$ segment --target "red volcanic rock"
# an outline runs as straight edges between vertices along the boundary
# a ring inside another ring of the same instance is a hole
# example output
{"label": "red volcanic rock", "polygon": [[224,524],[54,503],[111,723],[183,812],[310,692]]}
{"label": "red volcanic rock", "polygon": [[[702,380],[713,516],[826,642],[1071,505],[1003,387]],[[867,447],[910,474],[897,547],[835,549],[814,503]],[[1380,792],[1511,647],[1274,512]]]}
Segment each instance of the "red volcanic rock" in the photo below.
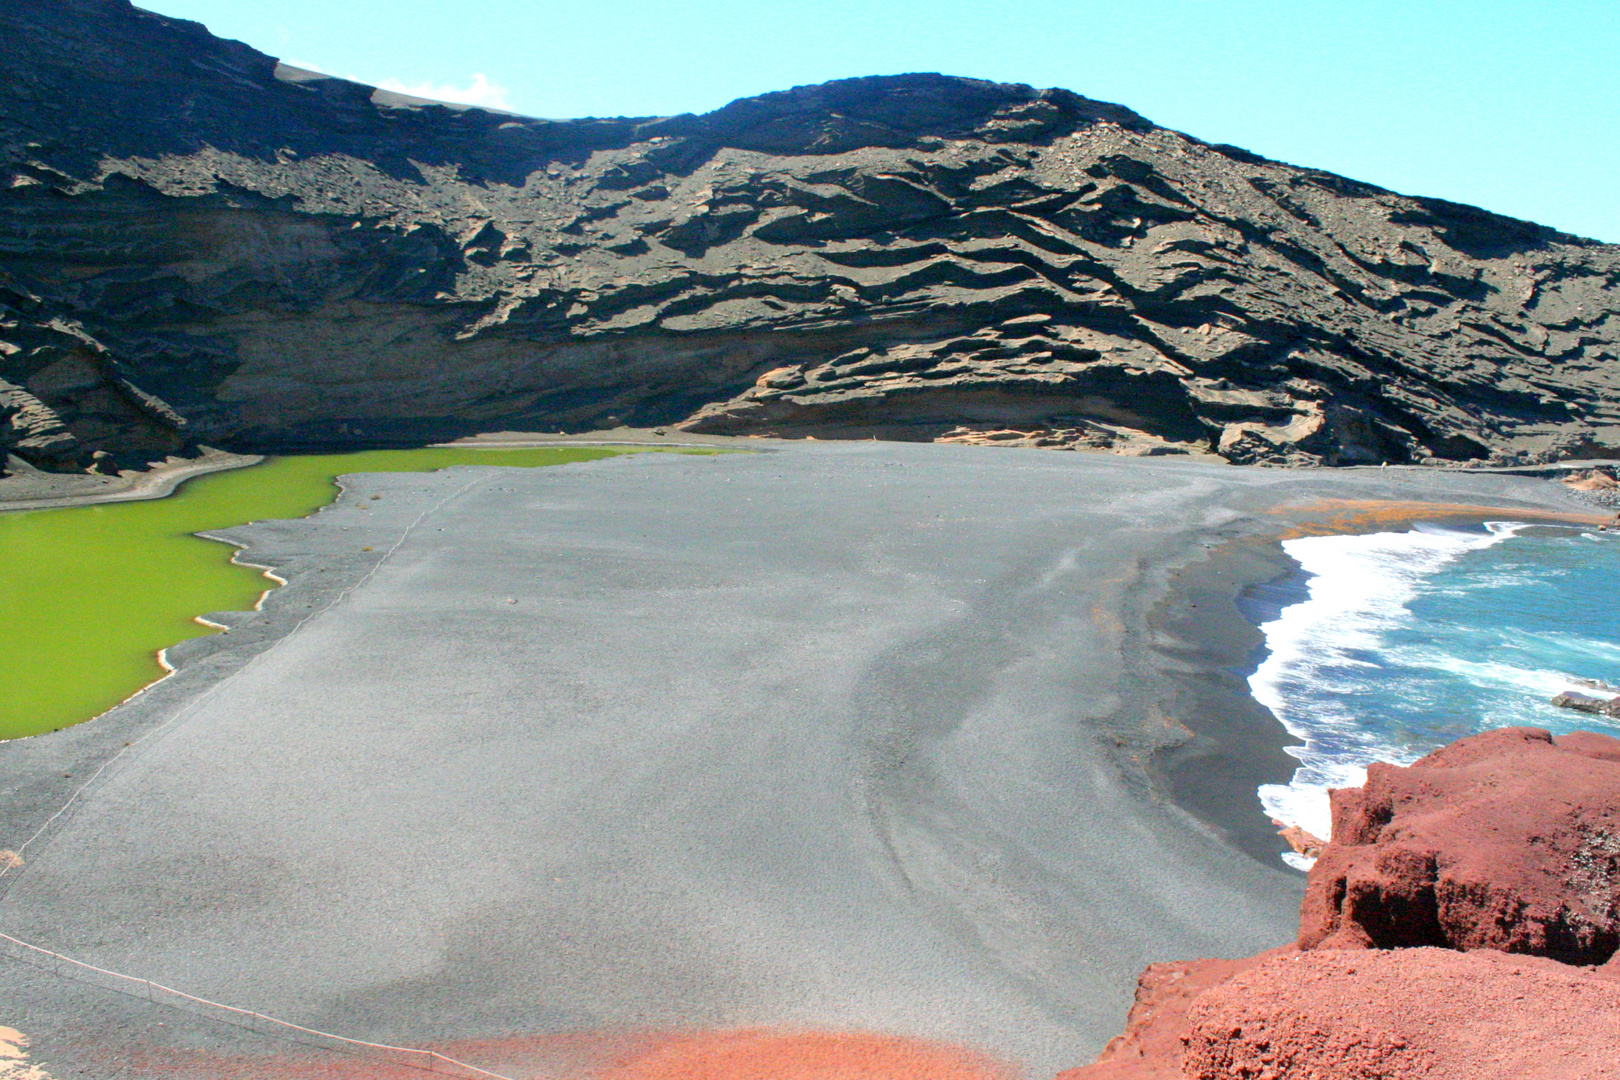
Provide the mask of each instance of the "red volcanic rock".
{"label": "red volcanic rock", "polygon": [[1143,973],[1125,1033],[1115,1038],[1093,1064],[1059,1074],[1057,1080],[1606,1080],[1620,1075],[1620,967],[1576,968],[1539,957],[1514,956],[1491,950],[1466,953],[1431,948],[1361,951],[1323,949],[1306,953],[1287,946],[1253,958],[1154,964]]}
{"label": "red volcanic rock", "polygon": [[1572,965],[1604,964],[1620,950],[1620,740],[1588,733],[1554,738],[1542,728],[1504,728],[1461,740],[1405,768],[1374,763],[1364,788],[1333,791],[1333,838],[1310,873],[1298,941],[1301,948],[1399,948],[1429,946],[1466,950],[1486,948],[1547,957]]}
{"label": "red volcanic rock", "polygon": [[1295,952],[1294,945],[1237,960],[1209,959],[1151,964],[1141,975],[1125,1031],[1111,1040],[1093,1064],[1058,1074],[1056,1080],[1181,1080],[1182,1038],[1188,1026],[1187,1013],[1193,1002],[1205,991],[1270,958]]}
{"label": "red volcanic rock", "polygon": [[1333,792],[1334,833],[1309,877],[1297,944],[1244,960],[1208,960],[1152,965],[1142,975],[1126,1030],[1090,1065],[1059,1075],[1064,1080],[1620,1080],[1620,740],[1585,732],[1554,738],[1542,729],[1510,728],[1463,739],[1405,768],[1374,764],[1365,787]]}
{"label": "red volcanic rock", "polygon": [[[1330,950],[1274,956],[1200,995],[1188,1012],[1184,1052],[1176,1070],[1114,1074],[1121,1080],[1161,1077],[1190,1080],[1588,1080],[1620,1077],[1620,980],[1536,957],[1513,956],[1489,950],[1467,953],[1421,948],[1396,951],[1357,952]],[[1080,1070],[1066,1075],[1092,1080],[1105,1074]]]}

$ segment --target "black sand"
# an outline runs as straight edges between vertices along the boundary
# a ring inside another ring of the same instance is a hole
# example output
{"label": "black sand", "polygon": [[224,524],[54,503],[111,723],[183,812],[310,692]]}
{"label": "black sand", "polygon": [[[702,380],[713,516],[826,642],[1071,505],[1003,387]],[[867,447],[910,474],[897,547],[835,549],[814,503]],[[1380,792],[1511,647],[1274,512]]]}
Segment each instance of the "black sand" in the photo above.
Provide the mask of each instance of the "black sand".
{"label": "black sand", "polygon": [[[1303,514],[1274,511],[1321,497],[1465,502],[1590,511],[1544,481],[1411,470],[1299,472],[1029,451],[855,442],[708,458],[651,455],[534,471],[473,469],[367,479],[316,518],[231,531],[293,580],[253,616],[219,616],[236,630],[175,651],[181,672],[101,720],[0,748],[8,795],[0,847],[18,845],[99,760],[166,723],[115,763],[0,885],[0,931],[118,970],[348,1036],[415,1043],[583,1031],[796,1025],[876,1030],[973,1044],[1042,1076],[1089,1059],[1120,1026],[1137,970],[1155,959],[1252,953],[1292,937],[1301,879],[1274,860],[1253,787],[1288,774],[1279,729],[1242,694],[1241,670],[1258,638],[1231,603],[1242,587],[1285,571],[1265,542]],[[266,1051],[231,1030],[0,959],[0,995],[45,1062],[65,1073],[121,1037]],[[148,1076],[129,1061],[103,1076]]]}

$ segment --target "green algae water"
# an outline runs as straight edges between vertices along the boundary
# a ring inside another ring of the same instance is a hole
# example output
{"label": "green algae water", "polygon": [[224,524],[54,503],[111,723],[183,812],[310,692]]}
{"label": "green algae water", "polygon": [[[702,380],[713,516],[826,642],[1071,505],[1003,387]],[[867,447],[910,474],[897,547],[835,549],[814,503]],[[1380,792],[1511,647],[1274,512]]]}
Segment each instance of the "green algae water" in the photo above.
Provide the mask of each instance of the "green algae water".
{"label": "green algae water", "polygon": [[47,732],[97,716],[165,674],[157,656],[162,649],[212,631],[193,620],[206,612],[251,609],[271,584],[259,570],[231,563],[235,547],[191,535],[260,520],[302,517],[331,502],[337,493],[336,476],[347,473],[429,471],[456,465],[543,466],[600,459],[631,451],[602,448],[488,449],[431,447],[419,449],[276,457],[254,466],[191,478],[169,498],[68,508],[0,513],[0,740]]}

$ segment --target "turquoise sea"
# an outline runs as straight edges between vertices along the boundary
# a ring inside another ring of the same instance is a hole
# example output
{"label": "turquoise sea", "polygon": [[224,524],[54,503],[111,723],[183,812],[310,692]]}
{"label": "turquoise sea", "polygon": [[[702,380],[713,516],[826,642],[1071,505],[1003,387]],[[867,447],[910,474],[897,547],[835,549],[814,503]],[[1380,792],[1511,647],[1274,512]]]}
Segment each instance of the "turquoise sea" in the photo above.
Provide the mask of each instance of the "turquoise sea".
{"label": "turquoise sea", "polygon": [[[1585,528],[1498,521],[1473,530],[1421,525],[1409,531],[1299,538],[1282,545],[1303,571],[1296,579],[1258,590],[1245,601],[1266,636],[1266,655],[1249,679],[1251,691],[1300,742],[1288,751],[1301,762],[1291,783],[1263,786],[1258,793],[1266,814],[1324,837],[1329,836],[1328,788],[1359,785],[1371,760],[1407,763],[1464,735],[1502,726],[1530,725],[1562,732],[1584,728],[1620,736],[1620,721],[1553,707],[1549,698],[1567,689],[1610,698],[1620,693],[1620,535]],[[1608,691],[1581,685],[1582,679],[1617,687]],[[1286,860],[1302,868],[1310,863],[1292,854]]]}

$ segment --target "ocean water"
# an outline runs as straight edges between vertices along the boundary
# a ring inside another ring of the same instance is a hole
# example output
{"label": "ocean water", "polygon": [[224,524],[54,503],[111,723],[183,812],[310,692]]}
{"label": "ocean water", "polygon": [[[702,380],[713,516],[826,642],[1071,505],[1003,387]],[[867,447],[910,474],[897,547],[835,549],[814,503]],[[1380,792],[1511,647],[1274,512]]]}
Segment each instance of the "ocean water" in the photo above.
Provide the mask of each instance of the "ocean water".
{"label": "ocean water", "polygon": [[[1552,707],[1549,698],[1566,689],[1609,698],[1619,693],[1580,685],[1584,679],[1620,687],[1620,535],[1585,528],[1499,521],[1472,530],[1421,525],[1409,531],[1299,538],[1282,544],[1304,571],[1299,579],[1256,592],[1247,602],[1265,635],[1267,654],[1249,680],[1252,693],[1300,742],[1288,751],[1301,762],[1291,783],[1263,786],[1258,793],[1266,814],[1325,838],[1331,833],[1327,789],[1362,784],[1367,764],[1378,760],[1407,764],[1461,736],[1503,726],[1530,725],[1562,732],[1590,729],[1620,736],[1620,720]],[[1285,860],[1303,870],[1310,861],[1290,854]]]}

